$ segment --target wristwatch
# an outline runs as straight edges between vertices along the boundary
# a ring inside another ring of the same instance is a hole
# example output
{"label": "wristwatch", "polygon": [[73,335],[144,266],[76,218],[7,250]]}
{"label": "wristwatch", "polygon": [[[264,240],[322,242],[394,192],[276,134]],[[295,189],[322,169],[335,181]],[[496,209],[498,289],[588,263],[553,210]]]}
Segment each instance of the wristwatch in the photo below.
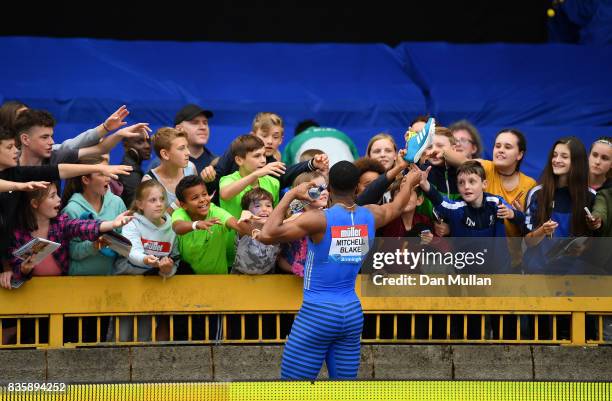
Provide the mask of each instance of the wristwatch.
{"label": "wristwatch", "polygon": [[198,230],[197,229],[197,225],[198,221],[194,221],[192,224],[192,231]]}

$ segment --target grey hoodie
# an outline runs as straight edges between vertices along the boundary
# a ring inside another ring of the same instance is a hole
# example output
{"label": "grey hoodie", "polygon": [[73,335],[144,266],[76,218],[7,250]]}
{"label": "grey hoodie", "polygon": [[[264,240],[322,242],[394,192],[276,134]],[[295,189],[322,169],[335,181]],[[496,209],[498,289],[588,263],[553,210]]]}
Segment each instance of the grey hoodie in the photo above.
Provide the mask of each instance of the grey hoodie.
{"label": "grey hoodie", "polygon": [[122,228],[122,234],[131,241],[132,247],[128,258],[121,258],[116,261],[114,274],[124,274],[141,275],[153,268],[144,264],[143,260],[146,255],[152,255],[161,258],[168,255],[176,261],[171,275],[175,274],[178,263],[178,250],[177,246],[176,235],[172,229],[172,220],[169,214],[164,215],[165,222],[159,227],[155,225],[144,216],[136,212],[132,221]]}

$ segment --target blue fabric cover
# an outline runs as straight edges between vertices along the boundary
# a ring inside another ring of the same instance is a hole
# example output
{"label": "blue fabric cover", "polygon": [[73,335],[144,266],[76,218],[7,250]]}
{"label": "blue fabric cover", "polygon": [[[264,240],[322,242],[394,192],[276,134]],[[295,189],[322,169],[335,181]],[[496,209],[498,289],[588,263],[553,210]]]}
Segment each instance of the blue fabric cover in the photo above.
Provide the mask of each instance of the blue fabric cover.
{"label": "blue fabric cover", "polygon": [[[511,126],[522,130],[528,135],[528,155],[523,170],[529,175],[538,177],[550,146],[559,136],[578,135],[587,145],[599,135],[609,134],[612,121],[612,46],[583,46],[559,44],[531,45],[492,44],[486,45],[463,45],[440,43],[404,43],[394,48],[380,44],[365,45],[343,44],[245,44],[233,43],[128,41],[5,37],[0,39],[0,48],[3,58],[0,68],[0,101],[19,99],[33,107],[48,109],[58,120],[56,139],[60,141],[98,124],[121,104],[127,104],[131,112],[128,122],[149,121],[153,129],[172,124],[175,112],[186,103],[195,103],[214,111],[209,148],[219,155],[225,150],[233,137],[248,132],[254,115],[260,111],[275,111],[285,119],[285,141],[292,137],[296,122],[312,117],[325,126],[338,128],[353,138],[362,153],[370,137],[379,132],[390,132],[399,143],[410,121],[418,114],[431,113],[444,125],[465,117],[480,129],[489,157],[494,135],[500,128]],[[122,152],[118,146],[111,159],[118,163]]]}

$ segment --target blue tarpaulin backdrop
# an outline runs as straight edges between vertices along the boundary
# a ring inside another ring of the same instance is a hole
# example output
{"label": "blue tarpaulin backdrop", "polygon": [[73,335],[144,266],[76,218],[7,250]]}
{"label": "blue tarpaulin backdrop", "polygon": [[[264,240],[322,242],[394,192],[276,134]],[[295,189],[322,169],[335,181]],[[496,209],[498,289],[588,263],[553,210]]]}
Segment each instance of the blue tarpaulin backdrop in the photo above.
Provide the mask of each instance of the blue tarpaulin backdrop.
{"label": "blue tarpaulin backdrop", "polygon": [[[574,135],[581,137],[587,146],[599,135],[612,135],[612,47],[562,44],[520,45],[501,44],[463,45],[440,43],[404,43],[394,48],[386,45],[318,44],[250,44],[193,42],[189,43],[76,39],[24,38],[0,38],[0,100],[20,99],[32,107],[48,109],[57,119],[56,140],[61,141],[101,122],[121,104],[127,104],[131,112],[128,122],[150,122],[153,129],[172,124],[175,112],[186,103],[196,103],[212,110],[210,148],[217,153],[223,152],[235,136],[248,132],[253,116],[260,111],[274,111],[285,119],[285,142],[289,140],[298,121],[312,117],[325,126],[340,129],[352,137],[362,153],[370,136],[382,131],[389,132],[399,141],[413,117],[429,112],[445,125],[465,117],[480,129],[489,157],[495,132],[504,127],[520,128],[528,136],[528,154],[524,169],[527,174],[538,177],[552,142],[561,136]],[[113,161],[119,161],[122,149],[113,152]]]}

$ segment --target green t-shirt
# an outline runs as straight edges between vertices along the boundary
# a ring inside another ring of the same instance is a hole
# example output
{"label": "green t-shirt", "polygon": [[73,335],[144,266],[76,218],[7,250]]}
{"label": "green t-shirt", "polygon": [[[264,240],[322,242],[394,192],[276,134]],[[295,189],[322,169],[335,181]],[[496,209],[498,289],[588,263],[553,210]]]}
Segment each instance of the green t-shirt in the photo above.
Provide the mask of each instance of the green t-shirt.
{"label": "green t-shirt", "polygon": [[[220,199],[220,206],[236,218],[239,219],[242,212],[241,202],[244,195],[253,188],[250,184],[238,194],[229,200]],[[280,183],[278,179],[270,176],[265,176],[258,179],[259,187],[270,192],[273,197],[273,203],[274,205],[278,204],[280,187]],[[221,177],[219,184],[220,189],[243,178],[237,170],[234,173]]]}
{"label": "green t-shirt", "polygon": [[[221,223],[213,226],[210,231],[204,230],[196,230],[183,235],[177,236],[178,240],[178,247],[181,259],[190,264],[196,274],[227,274],[228,270],[225,241],[223,239],[225,234],[229,231],[225,224],[232,216],[228,212],[217,206],[211,203],[209,211],[205,219],[219,218]],[[193,222],[188,213],[182,208],[178,208],[172,215],[172,222],[181,221]]]}
{"label": "green t-shirt", "polygon": [[[241,202],[244,195],[253,188],[250,184],[238,194],[229,200],[220,199],[220,206],[237,219],[239,219],[242,212]],[[270,176],[266,176],[258,178],[259,187],[270,192],[273,198],[273,205],[277,206],[279,199],[280,183],[278,179]],[[226,235],[227,259],[229,267],[233,265],[236,251],[235,247],[235,231],[231,230]],[[234,173],[221,177],[219,184],[219,188],[222,188],[243,178],[237,170]]]}

